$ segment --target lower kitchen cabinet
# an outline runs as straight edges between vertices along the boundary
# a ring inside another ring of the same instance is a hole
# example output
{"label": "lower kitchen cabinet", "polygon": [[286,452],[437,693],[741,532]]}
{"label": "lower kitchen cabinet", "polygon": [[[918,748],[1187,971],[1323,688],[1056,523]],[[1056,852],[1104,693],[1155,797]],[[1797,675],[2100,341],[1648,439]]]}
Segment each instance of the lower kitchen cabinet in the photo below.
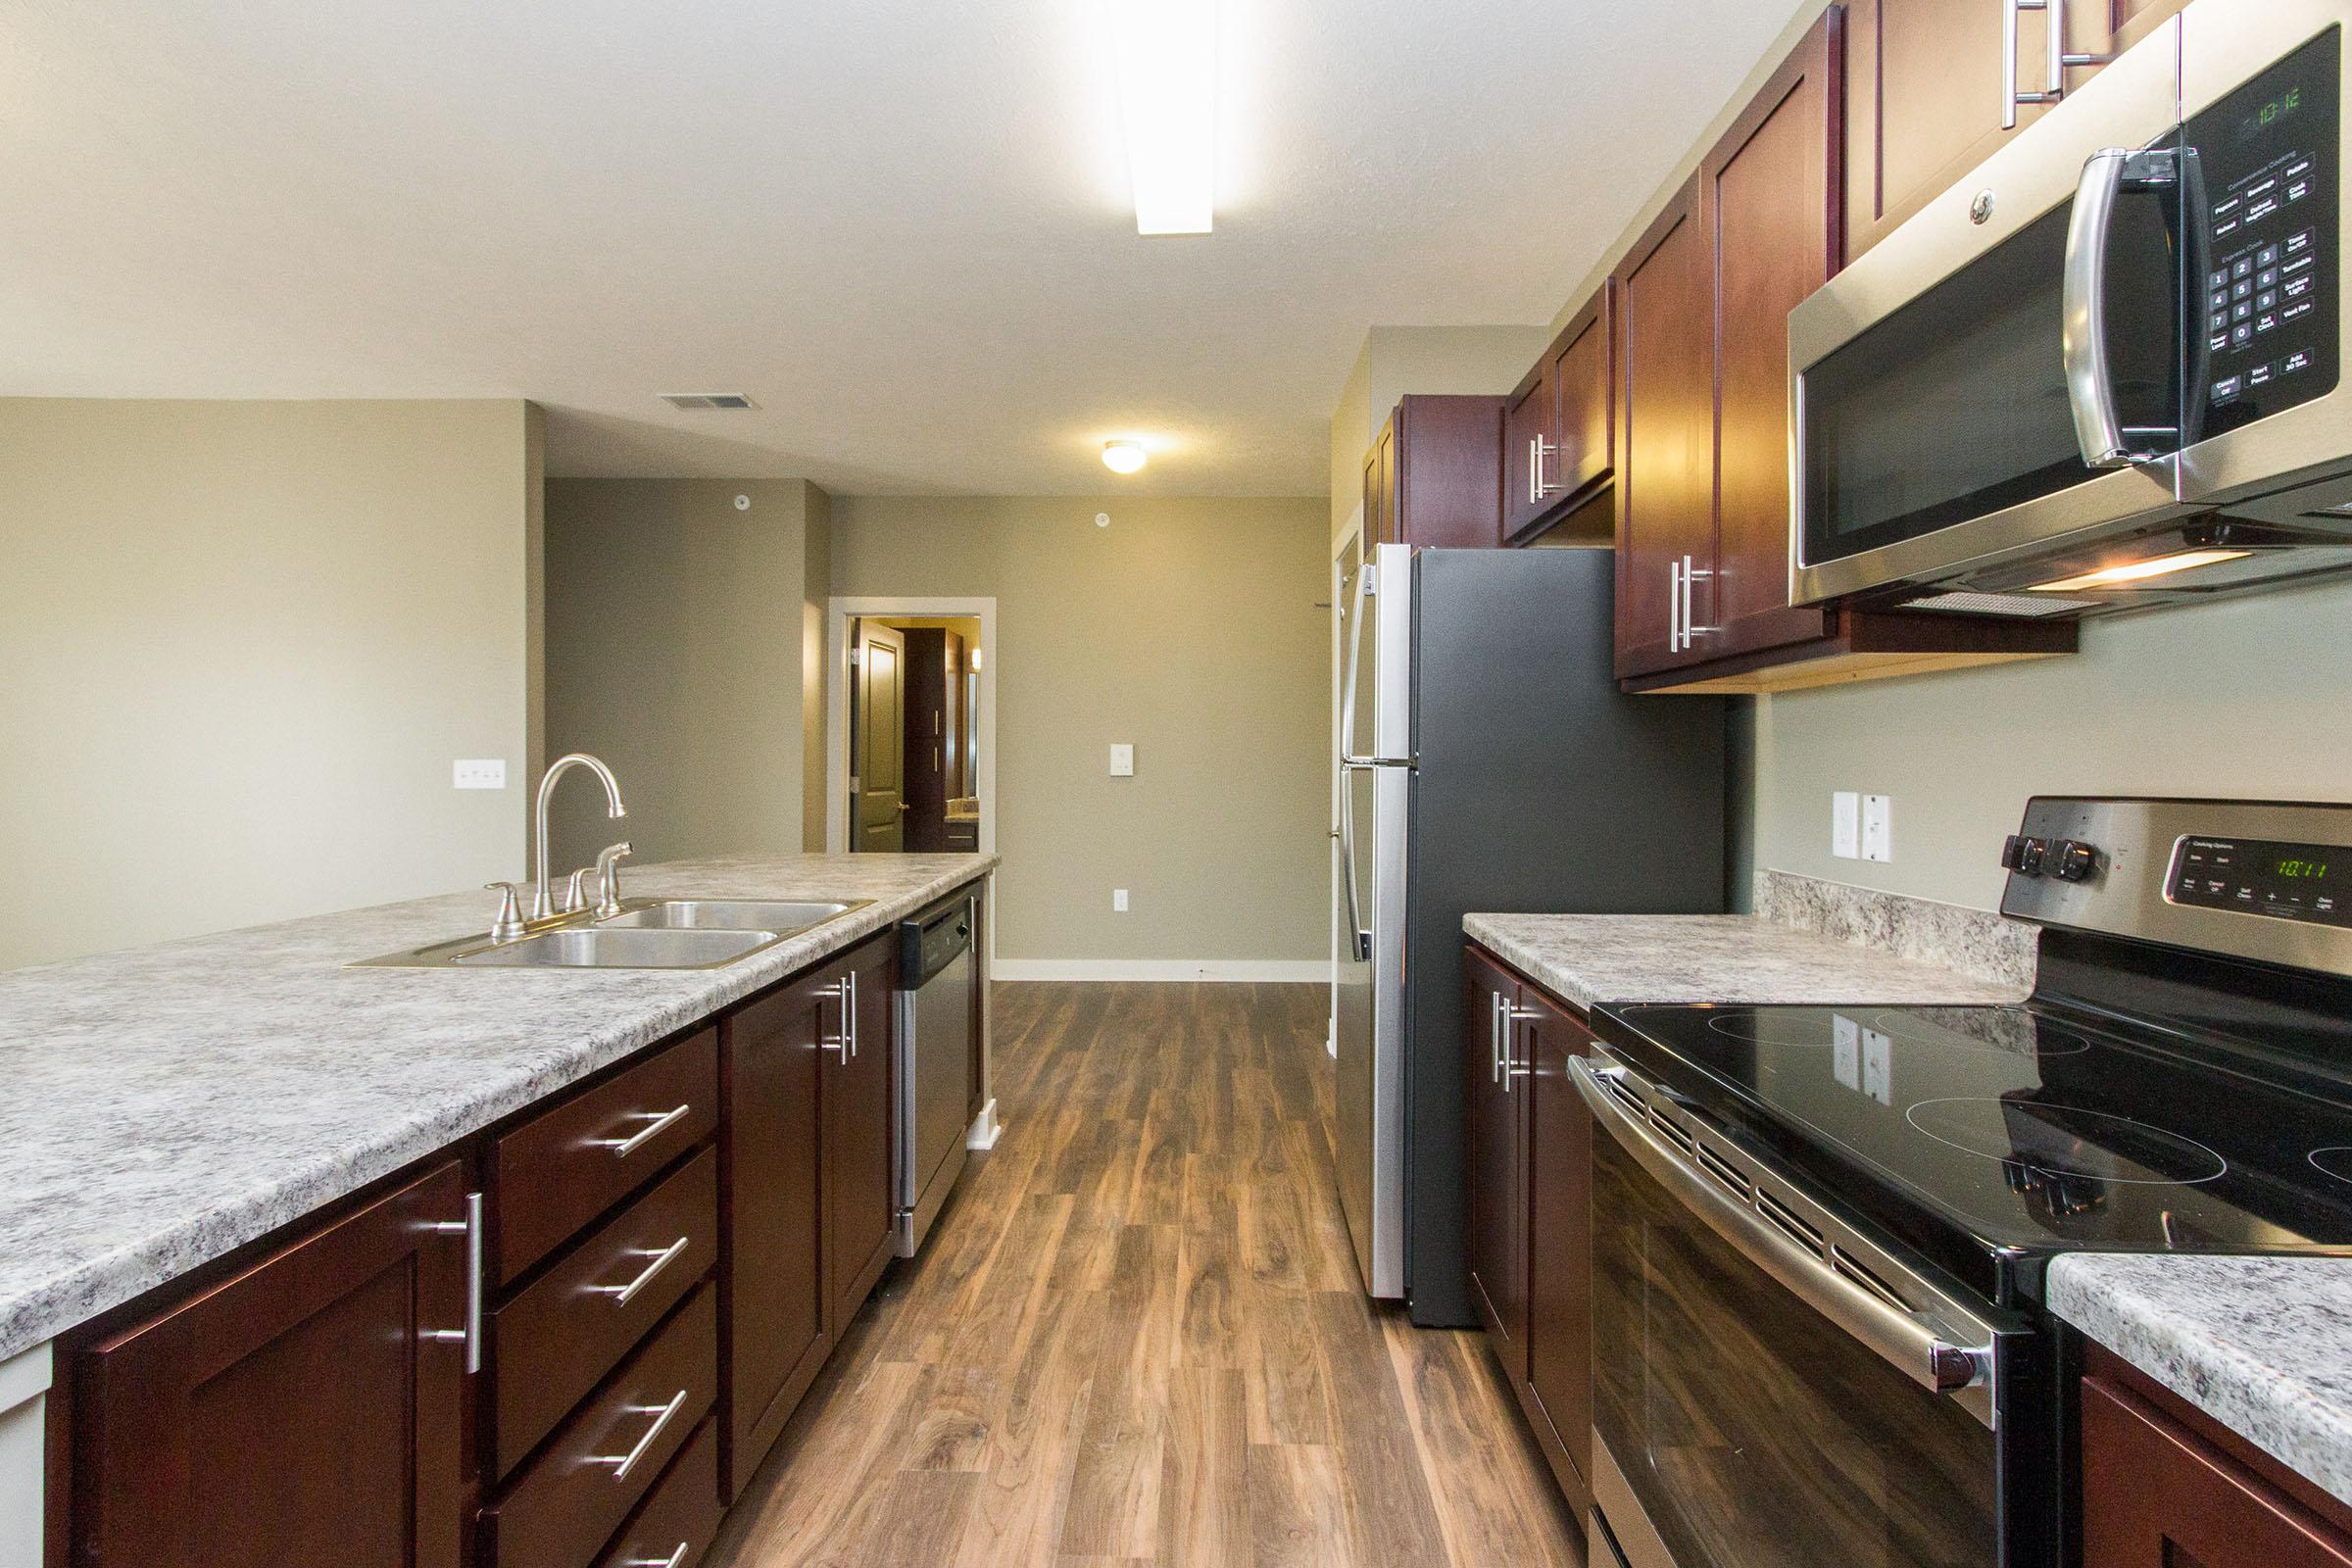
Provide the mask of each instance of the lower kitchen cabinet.
{"label": "lower kitchen cabinet", "polygon": [[1520,986],[1508,972],[1474,950],[1465,954],[1464,1069],[1466,1172],[1467,1258],[1472,1291],[1491,1345],[1515,1385],[1525,1376],[1527,1318],[1527,1115],[1508,1049],[1514,1035]]}
{"label": "lower kitchen cabinet", "polygon": [[472,1494],[466,1464],[468,1185],[454,1158],[227,1279],[82,1350],[74,1367],[72,1561],[115,1568],[254,1568],[334,1563],[339,1568],[459,1568]]}
{"label": "lower kitchen cabinet", "polygon": [[2352,1509],[2303,1481],[2104,1350],[2094,1349],[2088,1374],[2080,1381],[2082,1568],[2352,1568]]}
{"label": "lower kitchen cabinet", "polygon": [[855,950],[843,965],[843,977],[850,981],[847,1039],[824,1043],[822,1060],[823,1239],[828,1331],[837,1337],[874,1286],[893,1252],[895,1202],[892,1134],[892,1023],[894,1011],[895,946],[887,935]]}
{"label": "lower kitchen cabinet", "polygon": [[721,1269],[726,1395],[725,1495],[734,1497],[772,1446],[831,1347],[820,1247],[820,1071],[824,1042],[842,1033],[837,974],[821,970],[742,1009],[722,1025],[725,1102],[721,1150],[729,1246]]}
{"label": "lower kitchen cabinet", "polygon": [[1470,947],[1465,950],[1464,1056],[1468,1156],[1469,1268],[1487,1338],[1563,1492],[1579,1515],[1591,1505],[1592,1349],[1591,1194],[1593,1125],[1568,1067],[1593,1038],[1573,1014],[1485,953]]}
{"label": "lower kitchen cabinet", "polygon": [[1591,1436],[1592,1423],[1592,1175],[1594,1124],[1569,1070],[1570,1060],[1584,1056],[1592,1037],[1576,1018],[1528,987],[1522,1001],[1518,1057],[1531,1068],[1520,1089],[1528,1119],[1526,1368],[1521,1384],[1522,1403],[1556,1478],[1580,1516],[1590,1506]]}

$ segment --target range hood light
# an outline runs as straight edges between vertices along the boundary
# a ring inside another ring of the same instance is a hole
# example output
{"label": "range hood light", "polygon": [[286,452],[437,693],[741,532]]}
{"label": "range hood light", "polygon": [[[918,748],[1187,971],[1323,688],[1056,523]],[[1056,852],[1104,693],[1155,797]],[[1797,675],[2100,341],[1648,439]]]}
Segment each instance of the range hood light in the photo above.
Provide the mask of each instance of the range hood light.
{"label": "range hood light", "polygon": [[2028,592],[2054,593],[2124,585],[2248,557],[2252,552],[2244,550],[2204,549],[2181,552],[2099,569],[2057,580],[2030,585]]}

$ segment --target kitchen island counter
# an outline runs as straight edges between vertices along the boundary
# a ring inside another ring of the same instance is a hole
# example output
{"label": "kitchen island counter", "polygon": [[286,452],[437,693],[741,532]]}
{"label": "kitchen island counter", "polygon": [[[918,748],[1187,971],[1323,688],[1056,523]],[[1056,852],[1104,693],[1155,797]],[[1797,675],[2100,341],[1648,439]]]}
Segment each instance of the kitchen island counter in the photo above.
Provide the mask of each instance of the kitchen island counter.
{"label": "kitchen island counter", "polygon": [[348,967],[355,961],[482,929],[495,904],[479,891],[314,917],[0,973],[0,1071],[11,1091],[0,1105],[0,1361],[300,1218],[823,959],[996,867],[993,855],[714,858],[629,870],[630,897],[873,900],[866,906],[727,966],[699,970]]}

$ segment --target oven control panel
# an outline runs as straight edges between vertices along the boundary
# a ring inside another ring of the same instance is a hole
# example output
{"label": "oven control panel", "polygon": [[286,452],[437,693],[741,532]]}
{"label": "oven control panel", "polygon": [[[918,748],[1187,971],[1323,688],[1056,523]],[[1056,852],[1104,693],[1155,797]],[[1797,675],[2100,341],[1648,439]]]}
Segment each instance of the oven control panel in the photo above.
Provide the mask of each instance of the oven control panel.
{"label": "oven control panel", "polygon": [[2186,835],[2177,840],[2165,895],[2172,903],[2278,918],[2314,921],[2352,929],[2352,901],[2345,892],[2352,884],[2352,845]]}
{"label": "oven control panel", "polygon": [[2034,797],[1999,856],[2008,874],[1999,908],[2007,916],[2045,926],[2069,928],[2352,977],[2352,805],[2121,797]]}
{"label": "oven control panel", "polygon": [[2190,329],[2201,334],[2203,353],[2190,356],[2201,370],[2204,409],[2200,436],[2216,435],[2333,391],[2338,376],[2340,113],[2339,45],[2332,28],[2187,122],[2183,136],[2197,162],[2206,210],[2186,220],[2204,222],[2208,253],[2199,277],[2190,279]]}

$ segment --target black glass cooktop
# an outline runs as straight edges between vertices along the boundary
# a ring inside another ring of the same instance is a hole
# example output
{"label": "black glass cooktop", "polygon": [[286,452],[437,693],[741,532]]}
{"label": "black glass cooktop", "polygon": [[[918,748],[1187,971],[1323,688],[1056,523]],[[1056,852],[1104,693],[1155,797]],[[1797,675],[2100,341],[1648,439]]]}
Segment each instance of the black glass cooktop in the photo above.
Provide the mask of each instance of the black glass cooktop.
{"label": "black glass cooktop", "polygon": [[2286,1082],[2180,1041],[2131,1035],[2046,1007],[1711,1006],[1604,1007],[1594,1015],[1600,1033],[1635,1068],[1811,1177],[1820,1190],[1910,1241],[1998,1299],[2038,1293],[2038,1259],[2062,1250],[2352,1251],[2352,1086]]}

